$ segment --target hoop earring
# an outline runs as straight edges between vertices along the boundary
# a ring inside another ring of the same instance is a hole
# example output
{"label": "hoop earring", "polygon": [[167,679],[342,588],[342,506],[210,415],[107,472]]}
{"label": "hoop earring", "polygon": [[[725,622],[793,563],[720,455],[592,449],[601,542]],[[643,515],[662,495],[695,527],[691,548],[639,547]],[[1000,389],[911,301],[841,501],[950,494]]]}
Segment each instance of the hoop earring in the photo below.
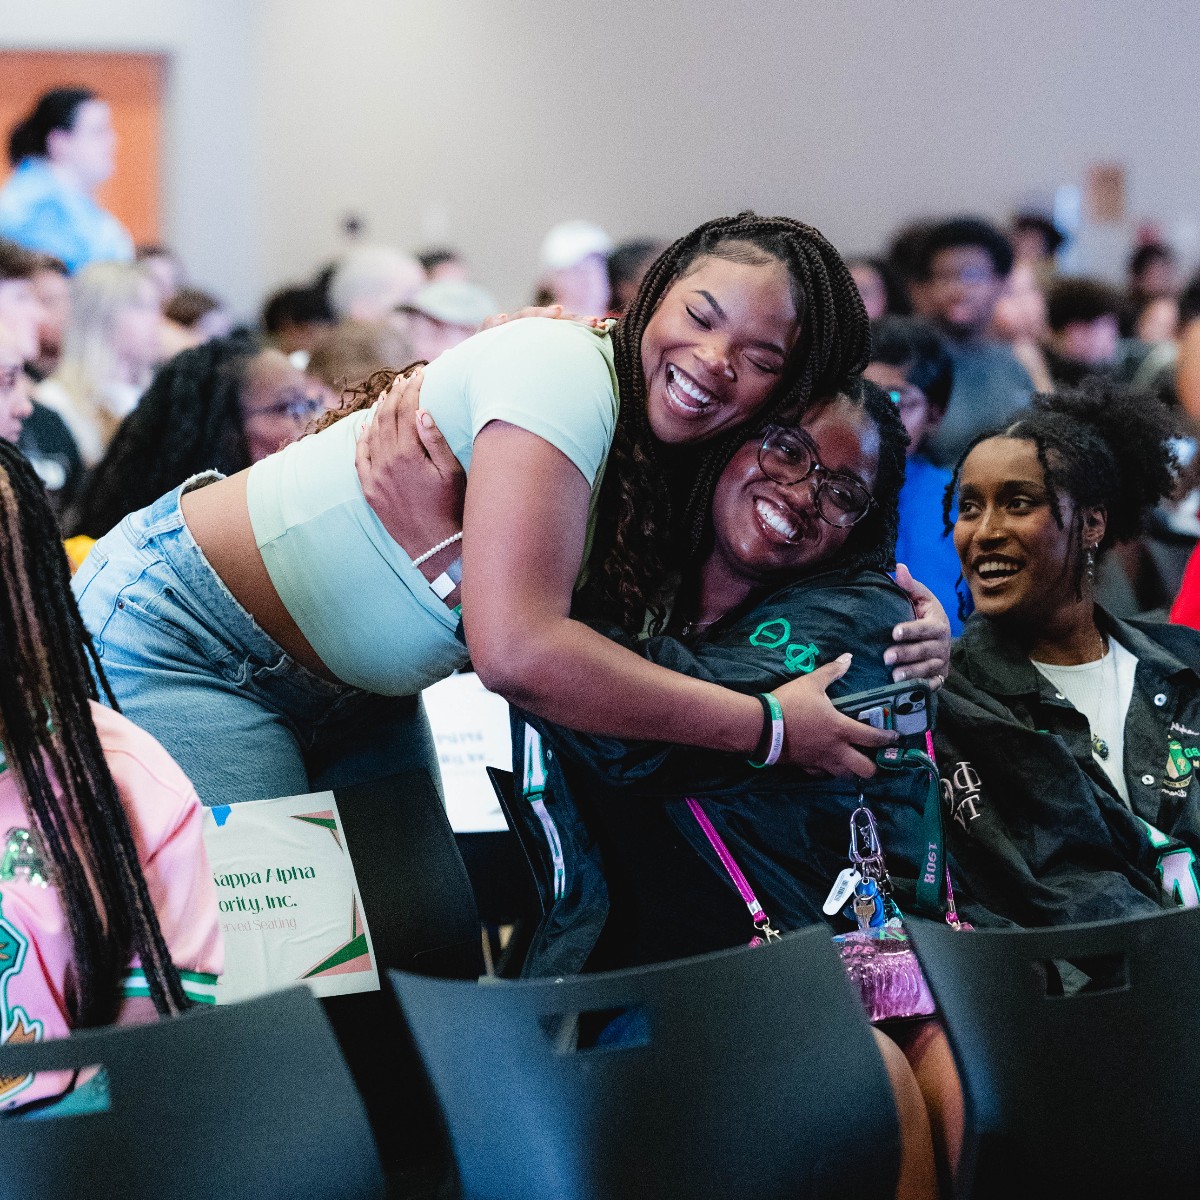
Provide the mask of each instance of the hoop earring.
{"label": "hoop earring", "polygon": [[1086,575],[1088,582],[1094,584],[1096,577],[1096,558],[1095,549],[1092,545],[1086,547],[1085,567]]}

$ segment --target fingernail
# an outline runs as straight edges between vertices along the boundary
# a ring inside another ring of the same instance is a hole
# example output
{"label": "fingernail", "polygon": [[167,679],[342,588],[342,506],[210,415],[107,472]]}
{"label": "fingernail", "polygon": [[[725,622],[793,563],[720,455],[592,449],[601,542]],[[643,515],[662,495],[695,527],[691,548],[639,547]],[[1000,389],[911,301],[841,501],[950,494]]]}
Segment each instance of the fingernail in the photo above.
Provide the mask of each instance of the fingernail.
{"label": "fingernail", "polygon": [[897,641],[903,641],[905,634],[905,627],[902,625],[898,625],[893,631],[893,639]]}
{"label": "fingernail", "polygon": [[848,664],[852,661],[853,655],[849,651],[838,656],[836,661]]}
{"label": "fingernail", "polygon": [[885,665],[892,665],[896,659],[896,653],[892,648],[884,652],[884,659]]}
{"label": "fingernail", "polygon": [[419,414],[419,418],[423,426],[427,429],[433,428],[434,423],[432,417],[427,411],[421,410]]}
{"label": "fingernail", "polygon": [[902,668],[894,672],[894,682],[904,682],[908,677],[908,673]]}

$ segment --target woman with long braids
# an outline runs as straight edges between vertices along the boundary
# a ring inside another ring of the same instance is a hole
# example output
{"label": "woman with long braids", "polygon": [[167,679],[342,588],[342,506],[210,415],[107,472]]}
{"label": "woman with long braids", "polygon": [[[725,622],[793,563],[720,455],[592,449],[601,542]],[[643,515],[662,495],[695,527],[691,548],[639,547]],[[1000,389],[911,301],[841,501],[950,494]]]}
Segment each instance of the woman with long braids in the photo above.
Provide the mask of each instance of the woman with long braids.
{"label": "woman with long braids", "polygon": [[[31,1041],[63,1036],[74,1029],[174,1014],[196,1002],[210,1002],[223,959],[215,889],[201,839],[201,809],[190,783],[160,745],[118,713],[71,594],[67,561],[41,484],[32,468],[14,447],[0,441],[0,829],[6,830],[0,861],[0,1033],[5,1041]],[[66,1072],[0,1080],[0,1107],[21,1107],[60,1096],[77,1082]],[[97,680],[108,706],[98,703]]]}
{"label": "woman with long braids", "polygon": [[[670,247],[650,269],[631,311],[610,332],[567,321],[521,320],[479,334],[393,390],[388,407],[370,413],[379,391],[369,388],[337,421],[227,481],[196,480],[129,518],[103,539],[75,579],[81,607],[120,703],[180,759],[207,804],[299,792],[435,762],[417,693],[470,658],[487,686],[545,718],[601,734],[640,736],[750,755],[762,737],[764,717],[758,700],[651,664],[572,618],[572,609],[614,619],[631,631],[662,626],[677,576],[699,541],[714,481],[750,426],[760,428],[783,406],[834,386],[866,364],[869,327],[853,279],[822,235],[797,221],[746,214],[705,224]],[[834,663],[777,689],[787,729],[782,759],[839,774],[871,774],[868,751],[890,739],[836,713],[823,691],[845,668]],[[464,524],[448,528],[437,469],[415,470],[395,450],[412,432],[403,402],[419,383],[422,401],[468,474]],[[908,674],[944,674],[949,639],[944,614],[926,595],[931,615],[901,627],[893,653]]]}

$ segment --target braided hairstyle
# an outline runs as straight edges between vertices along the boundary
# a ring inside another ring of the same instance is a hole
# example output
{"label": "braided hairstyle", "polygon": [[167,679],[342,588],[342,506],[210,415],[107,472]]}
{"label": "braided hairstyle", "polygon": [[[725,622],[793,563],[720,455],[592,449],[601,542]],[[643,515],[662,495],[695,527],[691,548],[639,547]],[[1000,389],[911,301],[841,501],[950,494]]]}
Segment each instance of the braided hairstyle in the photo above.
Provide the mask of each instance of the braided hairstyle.
{"label": "braided hairstyle", "polygon": [[1179,466],[1171,441],[1180,435],[1177,419],[1169,409],[1150,395],[1127,390],[1108,380],[1092,376],[1077,388],[1036,395],[1007,427],[978,435],[969,445],[955,467],[943,501],[943,517],[947,533],[952,529],[951,515],[963,464],[976,445],[993,437],[1015,438],[1033,443],[1050,497],[1051,512],[1059,528],[1065,528],[1061,499],[1066,496],[1075,506],[1072,531],[1076,542],[1073,582],[1077,598],[1082,598],[1087,559],[1082,537],[1085,510],[1100,508],[1106,512],[1106,531],[1095,552],[1101,556],[1114,544],[1134,537],[1140,530],[1148,510],[1173,491]]}
{"label": "braided hairstyle", "polygon": [[129,513],[139,510],[199,471],[215,469],[229,476],[251,465],[244,430],[240,396],[248,364],[261,347],[250,334],[236,333],[181,352],[162,365],[134,410],[121,424],[106,455],[89,478],[74,531],[98,538]]}
{"label": "braided hairstyle", "polygon": [[[715,482],[749,431],[762,430],[785,407],[799,407],[815,394],[833,391],[867,366],[870,342],[869,322],[854,280],[836,250],[816,229],[787,217],[763,217],[749,211],[705,223],[670,246],[648,269],[636,298],[612,332],[621,408],[600,494],[592,558],[580,600],[586,615],[614,620],[633,633],[641,630],[648,619],[651,631],[663,628],[678,574],[698,552],[706,529]],[[673,488],[648,420],[640,347],[646,327],[668,289],[705,256],[740,262],[780,261],[789,273],[801,331],[771,401],[745,426],[725,433],[699,451],[675,453],[677,482]]]}
{"label": "braided hairstyle", "polygon": [[8,768],[12,770],[63,905],[73,945],[72,983],[67,1001],[73,1029],[107,1023],[116,1016],[121,978],[135,953],[139,956],[157,1012],[171,1015],[189,1006],[157,919],[123,805],[105,759],[88,703],[98,699],[97,679],[110,706],[117,707],[70,591],[69,569],[56,524],[37,475],[15,447],[0,440],[0,741]]}

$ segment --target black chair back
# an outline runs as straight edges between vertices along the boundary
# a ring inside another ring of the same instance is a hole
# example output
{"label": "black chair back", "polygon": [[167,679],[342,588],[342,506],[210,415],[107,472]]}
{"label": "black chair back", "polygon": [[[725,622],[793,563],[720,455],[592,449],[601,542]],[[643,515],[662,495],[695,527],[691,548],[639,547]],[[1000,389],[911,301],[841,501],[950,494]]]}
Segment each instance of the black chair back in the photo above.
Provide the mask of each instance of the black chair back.
{"label": "black chair back", "polygon": [[381,991],[326,998],[323,1002],[368,1111],[389,1176],[398,1191],[411,1190],[443,1175],[449,1164],[449,1153],[435,1101],[419,1057],[392,993],[382,978],[388,969],[474,981],[483,971],[479,918],[472,889],[440,797],[427,773],[418,770],[334,791],[381,976]]}
{"label": "black chair back", "polygon": [[[393,973],[391,977],[436,1088],[450,1132],[464,1200],[542,1196],[590,1198],[735,1196],[742,1200],[807,1196],[892,1196],[899,1168],[897,1120],[888,1078],[859,1002],[840,965],[825,926],[785,936],[781,942],[611,974],[471,986]],[[573,1031],[603,1025],[621,1012],[628,1029],[625,1044],[580,1049]]]}
{"label": "black chair back", "polygon": [[967,1135],[960,1181],[963,1196],[1133,1197],[1195,1194],[1200,1176],[1200,1095],[1195,1086],[1200,1064],[1200,910],[1186,910],[1124,921],[1040,930],[957,932],[932,923],[909,922],[910,934],[945,1023],[964,1086],[967,1109]]}
{"label": "black chair back", "polygon": [[102,1065],[108,1073],[109,1111],[74,1116],[0,1119],[0,1193],[8,1200],[77,1200],[81,1197],[192,1200],[288,1200],[300,1194],[311,1200],[383,1197],[384,1183],[366,1115],[318,1001],[303,987],[236,1004],[201,1010],[149,1025],[83,1031],[63,1041],[0,1047],[0,1076],[19,1076],[31,1071]]}

